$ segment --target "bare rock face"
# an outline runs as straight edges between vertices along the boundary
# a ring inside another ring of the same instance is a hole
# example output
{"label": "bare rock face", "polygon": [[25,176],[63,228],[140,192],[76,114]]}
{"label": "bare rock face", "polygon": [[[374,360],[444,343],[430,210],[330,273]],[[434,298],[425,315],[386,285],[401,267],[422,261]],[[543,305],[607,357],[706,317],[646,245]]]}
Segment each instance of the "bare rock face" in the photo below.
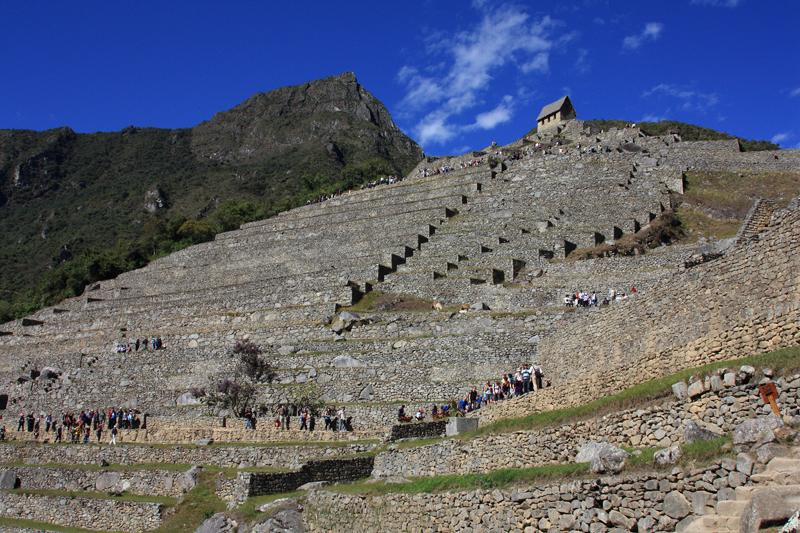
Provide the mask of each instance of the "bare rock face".
{"label": "bare rock face", "polygon": [[422,156],[421,149],[400,131],[381,102],[361,86],[352,71],[339,75],[255,95],[232,109],[218,114],[193,129],[192,149],[199,158],[228,162],[246,162],[259,161],[269,154],[311,142],[319,145],[321,151],[338,160],[343,158],[338,146],[356,144],[385,153],[393,153],[418,161]]}
{"label": "bare rock face", "polygon": [[158,186],[154,186],[145,192],[143,206],[144,210],[150,213],[155,213],[168,207],[166,198],[163,192]]}

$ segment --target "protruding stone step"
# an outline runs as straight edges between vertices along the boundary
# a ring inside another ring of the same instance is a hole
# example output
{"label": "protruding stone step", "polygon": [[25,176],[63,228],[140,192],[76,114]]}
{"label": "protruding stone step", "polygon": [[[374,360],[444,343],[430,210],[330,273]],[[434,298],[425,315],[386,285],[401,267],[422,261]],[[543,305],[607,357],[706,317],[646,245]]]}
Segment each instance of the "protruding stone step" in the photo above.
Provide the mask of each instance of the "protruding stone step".
{"label": "protruding stone step", "polygon": [[717,503],[716,509],[719,516],[740,516],[749,502],[748,500],[725,500]]}

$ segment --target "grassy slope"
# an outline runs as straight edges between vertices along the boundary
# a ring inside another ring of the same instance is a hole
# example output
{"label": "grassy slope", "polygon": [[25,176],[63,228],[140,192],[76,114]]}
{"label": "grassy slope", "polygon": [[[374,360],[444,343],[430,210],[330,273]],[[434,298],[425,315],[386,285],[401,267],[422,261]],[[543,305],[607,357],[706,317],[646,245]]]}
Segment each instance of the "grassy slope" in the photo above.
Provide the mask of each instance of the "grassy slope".
{"label": "grassy slope", "polygon": [[700,237],[726,238],[734,236],[754,201],[758,198],[775,200],[779,207],[784,207],[800,190],[800,172],[792,173],[744,173],[722,172],[687,172],[686,177],[686,189],[682,199],[682,203],[677,210],[677,215],[690,241]]}

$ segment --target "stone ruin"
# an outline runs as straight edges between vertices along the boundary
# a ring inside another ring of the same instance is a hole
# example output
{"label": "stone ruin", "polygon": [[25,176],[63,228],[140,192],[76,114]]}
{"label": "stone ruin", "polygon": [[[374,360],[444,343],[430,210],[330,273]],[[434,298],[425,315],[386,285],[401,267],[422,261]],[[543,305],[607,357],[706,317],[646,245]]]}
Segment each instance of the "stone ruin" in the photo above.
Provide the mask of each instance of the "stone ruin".
{"label": "stone ruin", "polygon": [[[630,257],[564,260],[572,251],[605,245],[646,229],[674,206],[683,191],[686,170],[800,171],[800,151],[741,152],[737,141],[684,142],[677,136],[649,137],[634,127],[594,134],[573,119],[556,133],[455,158],[426,158],[402,182],[347,194],[251,223],[86,289],[84,294],[0,327],[0,401],[11,437],[29,439],[9,426],[19,412],[54,413],[109,406],[133,407],[148,415],[146,428],[121,433],[125,448],[103,449],[112,464],[146,462],[287,468],[294,472],[315,459],[335,460],[377,451],[376,441],[387,437],[401,403],[409,410],[462,397],[474,385],[495,379],[523,363],[541,362],[553,387],[482,411],[480,423],[589,401],[679,369],[799,344],[800,266],[793,250],[800,234],[800,212],[796,205],[781,210],[768,202],[756,203],[739,235],[711,255],[696,244],[674,244]],[[671,509],[657,508],[663,521],[635,506],[618,509],[616,498],[595,485],[545,488],[538,492],[499,492],[480,497],[492,510],[478,518],[507,511],[521,531],[577,530],[672,531],[685,516],[684,488],[733,476],[744,486],[751,472],[736,477],[737,465],[724,463],[690,474],[662,474],[629,481],[636,491],[659,491]],[[246,339],[262,347],[277,371],[276,381],[258,386],[259,401],[273,406],[310,387],[328,405],[345,405],[356,425],[353,433],[277,432],[266,421],[255,430],[244,430],[239,422],[210,412],[194,391],[232,367],[231,346]],[[346,524],[323,510],[331,507],[364,513],[364,531],[388,517],[363,508],[381,503],[321,493],[305,527],[338,530]],[[622,293],[637,286],[637,297],[608,308],[565,311],[562,296],[581,288]],[[47,507],[55,497],[8,493],[0,503],[0,515],[88,528],[80,519],[15,513],[26,502]],[[430,475],[423,452],[398,462],[390,452],[377,453],[373,474]],[[237,502],[273,477],[241,474],[236,481],[218,481],[218,495]],[[63,463],[42,444],[19,449],[0,444],[8,457],[36,464]],[[125,501],[144,517],[141,523],[113,521],[113,529],[130,531],[158,526],[163,508]],[[542,463],[568,461],[579,442],[544,439]],[[164,350],[115,353],[116,342],[153,335],[163,338]],[[369,308],[370,298],[381,294],[411,296],[426,309]],[[443,531],[466,523],[451,494],[452,515],[424,507]],[[519,515],[517,502],[541,507],[555,495],[560,503],[548,511]],[[93,462],[95,457],[75,450],[68,461]],[[17,474],[28,487],[44,473]],[[393,516],[409,530],[428,525]],[[713,507],[721,497],[714,491],[699,508]],[[322,439],[343,441],[320,447],[302,443]],[[658,442],[681,430],[660,428]],[[241,443],[274,441],[268,450]],[[165,443],[185,444],[173,450],[149,447]],[[530,467],[532,459],[521,458],[514,468]],[[418,506],[415,495],[396,500]],[[77,478],[71,488],[86,486],[86,478]],[[236,448],[204,446],[240,442]],[[508,465],[486,464],[478,472]]]}

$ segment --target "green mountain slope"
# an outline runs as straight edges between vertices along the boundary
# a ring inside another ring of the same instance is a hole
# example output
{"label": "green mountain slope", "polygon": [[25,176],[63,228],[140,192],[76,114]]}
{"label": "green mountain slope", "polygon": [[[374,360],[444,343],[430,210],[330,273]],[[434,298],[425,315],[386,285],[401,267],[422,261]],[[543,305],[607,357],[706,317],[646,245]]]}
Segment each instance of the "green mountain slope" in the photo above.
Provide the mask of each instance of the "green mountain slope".
{"label": "green mountain slope", "polygon": [[213,237],[216,232],[299,205],[319,195],[359,185],[381,175],[404,174],[422,158],[422,150],[396,127],[385,107],[358,83],[352,72],[333,77],[257,95],[191,129],[127,128],[119,132],[77,134],[67,127],[43,132],[0,130],[0,322],[81,292],[87,282],[103,279],[142,265],[153,258]]}

